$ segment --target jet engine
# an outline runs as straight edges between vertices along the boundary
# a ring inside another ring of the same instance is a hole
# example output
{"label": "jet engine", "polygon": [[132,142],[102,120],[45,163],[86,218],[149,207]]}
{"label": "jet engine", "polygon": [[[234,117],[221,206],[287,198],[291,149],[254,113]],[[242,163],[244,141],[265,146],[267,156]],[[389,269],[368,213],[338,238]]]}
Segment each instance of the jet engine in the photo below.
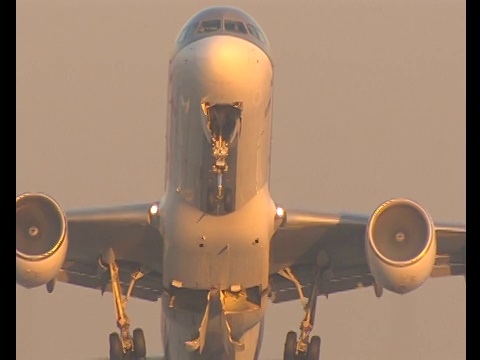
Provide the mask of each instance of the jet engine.
{"label": "jet engine", "polygon": [[429,278],[435,261],[436,253],[436,242],[435,231],[432,219],[423,207],[411,200],[403,198],[396,198],[385,202],[376,209],[370,218],[366,230],[366,252],[368,264],[375,281],[375,286],[380,289],[384,288],[399,294],[403,294],[412,291]]}
{"label": "jet engine", "polygon": [[24,193],[16,197],[16,283],[28,288],[36,287],[47,283],[55,278],[65,260],[68,246],[67,225],[66,217],[61,207],[48,195],[41,193]]}

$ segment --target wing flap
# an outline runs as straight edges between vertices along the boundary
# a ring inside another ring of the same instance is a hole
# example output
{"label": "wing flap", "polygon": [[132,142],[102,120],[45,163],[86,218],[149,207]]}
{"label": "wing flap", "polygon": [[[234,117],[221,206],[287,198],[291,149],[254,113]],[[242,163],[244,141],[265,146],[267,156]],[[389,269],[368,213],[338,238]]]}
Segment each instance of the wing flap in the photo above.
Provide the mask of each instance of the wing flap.
{"label": "wing flap", "polygon": [[[319,286],[319,295],[327,296],[330,294],[367,287],[373,285],[373,279],[369,271],[368,266],[363,265],[344,268],[338,268],[330,272],[330,277],[322,279]],[[273,303],[278,303],[292,300],[299,299],[299,294],[294,284],[289,280],[278,274],[274,274],[270,276],[270,284],[271,288],[269,296]],[[302,290],[306,298],[310,297],[313,285],[313,277],[311,267],[305,266],[301,267],[295,267],[292,271],[302,285]]]}
{"label": "wing flap", "polygon": [[[163,291],[162,283],[158,274],[156,275],[149,274],[136,282],[135,286],[131,294],[131,297],[137,298],[150,301],[157,301],[161,295]],[[56,280],[75,285],[98,290],[101,291],[101,279],[94,275],[69,269],[70,270],[64,270],[62,269],[58,275]],[[120,277],[120,283],[122,288],[122,292],[125,296],[128,290],[130,278],[129,274],[122,274]],[[104,292],[113,292],[110,281],[105,287]]]}
{"label": "wing flap", "polygon": [[437,255],[434,267],[431,276],[436,277],[451,276],[466,275],[466,227],[460,224],[436,224],[437,250]]}

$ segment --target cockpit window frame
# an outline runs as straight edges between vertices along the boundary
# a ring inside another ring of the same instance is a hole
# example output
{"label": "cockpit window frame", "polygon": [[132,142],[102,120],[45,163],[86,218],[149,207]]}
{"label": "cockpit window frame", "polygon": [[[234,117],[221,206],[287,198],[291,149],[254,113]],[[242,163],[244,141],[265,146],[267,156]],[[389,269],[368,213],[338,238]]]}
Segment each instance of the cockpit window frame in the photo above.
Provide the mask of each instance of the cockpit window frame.
{"label": "cockpit window frame", "polygon": [[[223,21],[223,26],[225,31],[229,33],[240,34],[245,34],[243,35],[249,34],[249,32],[245,22],[240,20],[227,18],[224,18]],[[231,23],[230,24],[235,26],[238,30],[238,26],[240,25],[243,26],[244,31],[238,31],[234,29],[228,29],[227,27],[227,23]]]}
{"label": "cockpit window frame", "polygon": [[254,25],[250,23],[246,23],[247,30],[248,30],[250,34],[251,34],[264,43],[267,43],[267,41],[262,31],[259,29]]}
{"label": "cockpit window frame", "polygon": [[192,33],[196,32],[200,22],[198,20],[197,22],[193,22],[183,27],[180,33],[177,37],[176,43],[182,43],[187,37],[188,33]]}
{"label": "cockpit window frame", "polygon": [[[270,45],[268,39],[261,28],[252,17],[236,8],[230,7],[212,7],[212,8],[199,12],[187,21],[179,32],[174,44],[175,46],[171,55],[172,58],[182,49],[191,43],[209,36],[234,36],[248,41],[254,44],[263,50],[271,60]],[[225,25],[226,20],[242,24],[241,26],[247,31],[238,31],[226,30]],[[220,28],[218,25],[210,31],[199,31],[201,23],[212,21],[220,22]]]}
{"label": "cockpit window frame", "polygon": [[[206,34],[215,32],[223,30],[223,24],[222,19],[206,19],[199,22],[195,31],[195,33],[200,34]],[[213,25],[213,23],[217,23],[218,21],[218,24]],[[203,24],[209,24],[206,26]],[[203,25],[203,30],[202,31],[202,27]]]}

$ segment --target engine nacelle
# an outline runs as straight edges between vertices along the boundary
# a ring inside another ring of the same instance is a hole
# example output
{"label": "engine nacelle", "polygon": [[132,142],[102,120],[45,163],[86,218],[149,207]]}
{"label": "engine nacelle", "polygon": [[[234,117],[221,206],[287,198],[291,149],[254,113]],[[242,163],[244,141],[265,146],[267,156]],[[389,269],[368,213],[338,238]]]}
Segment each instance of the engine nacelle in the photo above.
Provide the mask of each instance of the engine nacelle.
{"label": "engine nacelle", "polygon": [[436,254],[436,241],[434,225],[430,216],[423,207],[411,200],[402,198],[397,198],[385,202],[376,209],[370,218],[366,230],[366,252],[368,264],[377,286],[381,287],[396,293],[402,294],[412,291],[429,278],[434,265]]}
{"label": "engine nacelle", "polygon": [[65,260],[68,246],[67,223],[65,214],[61,207],[48,195],[41,193],[24,193],[16,197],[16,283],[28,288],[36,287],[45,284],[55,278]]}

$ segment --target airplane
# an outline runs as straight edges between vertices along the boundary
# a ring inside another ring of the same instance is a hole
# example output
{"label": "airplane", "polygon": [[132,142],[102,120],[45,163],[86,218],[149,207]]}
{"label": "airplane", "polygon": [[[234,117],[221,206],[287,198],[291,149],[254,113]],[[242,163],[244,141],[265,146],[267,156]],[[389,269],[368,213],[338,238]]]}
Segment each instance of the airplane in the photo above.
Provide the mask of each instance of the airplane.
{"label": "airplane", "polygon": [[288,331],[284,343],[284,359],[319,359],[321,340],[313,331],[317,297],[370,286],[379,298],[384,289],[402,295],[414,290],[431,277],[466,276],[466,225],[434,222],[425,208],[409,198],[389,198],[369,214],[329,213],[285,209],[270,196],[269,183],[273,90],[273,63],[269,42],[261,27],[250,15],[235,7],[217,6],[204,9],[189,19],[179,32],[169,64],[166,180],[165,193],[148,203],[64,210],[51,195],[39,192],[26,192],[16,196],[16,282],[22,286],[32,288],[45,285],[48,292],[53,292],[56,281],[113,293],[118,332],[109,334],[110,360],[145,359],[147,352],[142,328],[130,329],[131,322],[125,310],[131,297],[162,303],[162,333],[165,359],[258,359],[263,335],[265,312],[269,303],[301,300],[305,315],[300,321],[300,332]]}

